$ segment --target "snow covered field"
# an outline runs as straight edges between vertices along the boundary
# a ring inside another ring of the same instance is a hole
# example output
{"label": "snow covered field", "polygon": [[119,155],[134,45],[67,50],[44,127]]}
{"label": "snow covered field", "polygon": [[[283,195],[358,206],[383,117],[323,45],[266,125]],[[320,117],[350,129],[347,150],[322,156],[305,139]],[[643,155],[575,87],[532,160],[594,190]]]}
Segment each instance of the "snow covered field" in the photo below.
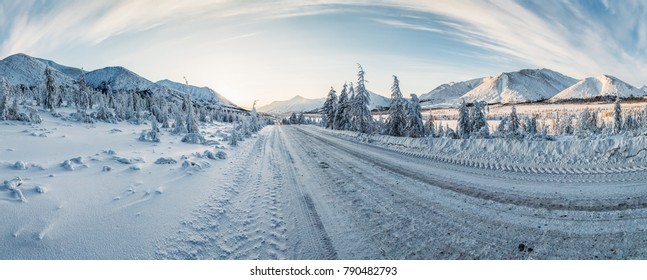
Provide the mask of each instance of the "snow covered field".
{"label": "snow covered field", "polygon": [[[42,124],[32,126],[10,122],[0,122],[1,166],[3,181],[21,176],[23,185],[0,190],[0,246],[2,259],[387,259],[626,259],[647,257],[646,244],[647,191],[643,187],[647,174],[644,165],[606,162],[603,169],[576,162],[561,169],[549,169],[547,165],[507,167],[496,157],[491,162],[452,161],[414,147],[415,139],[371,139],[356,133],[327,131],[314,126],[269,126],[236,147],[219,146],[228,156],[226,160],[214,160],[198,156],[211,147],[181,143],[178,137],[165,133],[158,144],[136,141],[144,125],[68,123],[45,115]],[[217,141],[227,125],[211,124],[200,129]],[[159,157],[172,157],[177,164],[154,164]],[[60,164],[69,159],[72,171]],[[183,156],[195,165],[183,165]]]}
{"label": "snow covered field", "polygon": [[[150,125],[132,125],[124,122],[117,124],[100,123],[88,124],[64,121],[44,113],[42,124],[28,125],[12,121],[0,121],[0,182],[20,177],[23,183],[15,191],[4,186],[0,191],[0,231],[0,259],[122,259],[154,257],[154,243],[158,236],[172,230],[179,219],[208,194],[213,186],[210,182],[225,177],[223,170],[227,165],[227,160],[213,160],[202,156],[206,149],[215,154],[218,149],[233,156],[237,153],[224,144],[216,144],[221,148],[183,143],[180,137],[164,131],[159,143],[138,141],[141,130],[150,129]],[[201,127],[208,140],[219,141],[232,125],[215,123]],[[177,162],[170,164],[155,164],[159,158],[171,158]]]}

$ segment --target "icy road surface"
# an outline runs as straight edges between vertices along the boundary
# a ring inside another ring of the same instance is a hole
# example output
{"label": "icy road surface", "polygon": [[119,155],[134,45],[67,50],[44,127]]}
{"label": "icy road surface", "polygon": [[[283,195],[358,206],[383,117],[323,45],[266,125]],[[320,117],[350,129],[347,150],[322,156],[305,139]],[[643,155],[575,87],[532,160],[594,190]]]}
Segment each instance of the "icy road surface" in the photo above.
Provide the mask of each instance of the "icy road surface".
{"label": "icy road surface", "polygon": [[618,168],[616,173],[596,174],[543,174],[483,169],[439,162],[423,158],[409,156],[381,147],[344,140],[307,126],[271,126],[264,129],[257,138],[248,140],[231,166],[229,179],[219,182],[213,193],[180,222],[171,236],[158,240],[155,257],[185,259],[609,259],[647,258],[647,172]]}

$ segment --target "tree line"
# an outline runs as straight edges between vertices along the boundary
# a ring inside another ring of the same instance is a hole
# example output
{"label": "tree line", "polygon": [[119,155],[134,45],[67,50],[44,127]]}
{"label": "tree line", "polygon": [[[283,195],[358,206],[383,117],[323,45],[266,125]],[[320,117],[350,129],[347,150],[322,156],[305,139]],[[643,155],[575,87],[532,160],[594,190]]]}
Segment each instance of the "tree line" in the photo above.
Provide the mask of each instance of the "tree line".
{"label": "tree line", "polygon": [[[85,75],[83,71],[73,86],[56,85],[51,67],[46,67],[44,74],[45,80],[43,86],[10,85],[6,79],[2,78],[0,90],[0,120],[10,120],[37,123],[42,121],[39,112],[46,112],[66,120],[85,123],[104,122],[110,123],[125,122],[136,124],[151,122],[151,130],[143,132],[139,140],[159,140],[158,135],[154,135],[151,131],[159,131],[159,127],[167,129],[173,134],[184,135],[182,141],[192,143],[205,143],[206,141],[199,131],[198,124],[212,122],[226,122],[233,123],[235,132],[231,133],[236,136],[234,142],[248,136],[258,131],[265,125],[271,123],[269,119],[257,113],[255,107],[249,112],[234,110],[215,105],[201,105],[193,102],[188,92],[178,94],[169,90],[167,95],[155,94],[149,89],[139,90],[114,90],[104,84],[96,89],[88,86],[85,79]],[[72,108],[76,110],[65,117],[56,110],[60,108]],[[152,133],[144,137],[143,133]]]}

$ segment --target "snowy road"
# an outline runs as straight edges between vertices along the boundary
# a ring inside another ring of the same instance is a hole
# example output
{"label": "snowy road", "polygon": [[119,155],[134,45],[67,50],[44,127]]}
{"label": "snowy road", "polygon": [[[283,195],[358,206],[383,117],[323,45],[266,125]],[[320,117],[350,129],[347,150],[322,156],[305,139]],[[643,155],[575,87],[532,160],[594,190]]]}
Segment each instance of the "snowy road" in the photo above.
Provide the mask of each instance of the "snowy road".
{"label": "snowy road", "polygon": [[231,166],[229,182],[222,182],[222,190],[213,194],[184,221],[175,235],[159,242],[157,258],[274,259],[551,259],[622,259],[647,257],[647,191],[645,184],[647,172],[622,170],[608,174],[536,174],[485,169],[449,164],[407,155],[380,147],[348,141],[308,126],[272,126],[263,130]]}

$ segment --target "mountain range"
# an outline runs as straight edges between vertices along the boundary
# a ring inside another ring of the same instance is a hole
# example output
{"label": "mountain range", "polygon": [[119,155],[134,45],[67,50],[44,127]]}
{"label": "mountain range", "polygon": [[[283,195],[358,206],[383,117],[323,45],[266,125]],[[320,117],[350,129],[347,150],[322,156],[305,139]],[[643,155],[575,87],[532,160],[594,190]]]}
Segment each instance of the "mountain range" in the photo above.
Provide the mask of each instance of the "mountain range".
{"label": "mountain range", "polygon": [[461,82],[454,82],[442,85],[425,94],[421,95],[420,99],[425,107],[456,107],[463,99],[467,102],[480,101],[485,101],[491,104],[506,104],[534,102],[588,101],[619,96],[623,98],[640,98],[647,95],[647,85],[639,89],[613,76],[603,75],[578,80],[548,69],[524,69],[516,72],[502,73],[495,76],[473,79]]}
{"label": "mountain range", "polygon": [[190,94],[194,102],[205,105],[217,105],[237,110],[241,108],[218,93],[207,87],[200,87],[164,80],[154,83],[123,67],[119,66],[107,67],[89,72],[73,67],[61,65],[52,61],[33,57],[23,54],[14,54],[0,61],[0,77],[6,78],[11,85],[19,85],[36,86],[44,84],[45,77],[44,73],[48,65],[52,70],[53,75],[56,84],[65,87],[76,87],[76,82],[82,73],[85,73],[85,78],[88,85],[96,89],[107,88],[114,90],[149,90],[156,94],[160,94],[165,96],[180,97],[185,91]]}
{"label": "mountain range", "polygon": [[[327,98],[309,99],[298,95],[286,101],[274,101],[270,104],[259,107],[258,111],[262,112],[273,113],[306,112],[311,112],[316,111],[322,107],[326,99]],[[388,107],[390,103],[390,99],[370,91],[369,92],[371,101],[368,108],[372,109]]]}

